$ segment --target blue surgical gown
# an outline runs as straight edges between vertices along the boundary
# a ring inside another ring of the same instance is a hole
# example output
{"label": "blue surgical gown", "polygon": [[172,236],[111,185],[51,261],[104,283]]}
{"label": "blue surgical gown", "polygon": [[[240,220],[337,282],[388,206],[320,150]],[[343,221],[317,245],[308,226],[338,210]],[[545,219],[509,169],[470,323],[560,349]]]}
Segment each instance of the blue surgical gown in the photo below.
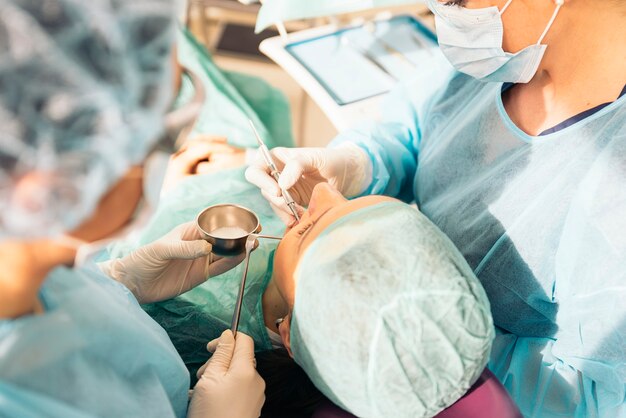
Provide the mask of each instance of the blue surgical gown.
{"label": "blue surgical gown", "polygon": [[40,299],[44,307],[44,313],[0,322],[0,416],[25,418],[46,417],[182,417],[186,415],[189,384],[189,374],[164,330],[143,311],[131,293],[123,286],[95,270],[73,270],[61,267],[51,272],[41,288]]}
{"label": "blue surgical gown", "polygon": [[422,72],[390,96],[382,122],[361,127],[339,135],[330,146],[350,140],[367,151],[373,164],[373,180],[366,193],[391,195],[407,201],[415,200],[422,211],[451,238],[474,270],[489,296],[497,334],[489,367],[503,383],[525,416],[550,417],[625,417],[626,355],[626,96],[573,125],[548,135],[533,138],[519,129],[506,114],[501,97],[502,83],[482,83],[452,70],[445,62],[434,62],[422,67]]}

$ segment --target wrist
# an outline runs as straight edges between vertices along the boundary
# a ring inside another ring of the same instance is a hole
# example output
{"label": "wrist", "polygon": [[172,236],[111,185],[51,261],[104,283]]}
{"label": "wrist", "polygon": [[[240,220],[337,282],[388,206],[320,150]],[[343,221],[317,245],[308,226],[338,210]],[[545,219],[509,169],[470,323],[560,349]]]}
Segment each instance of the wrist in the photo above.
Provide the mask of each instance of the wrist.
{"label": "wrist", "polygon": [[373,165],[366,151],[356,144],[348,142],[343,142],[333,149],[340,151],[345,161],[346,176],[344,174],[344,185],[341,185],[340,190],[345,197],[350,198],[356,197],[362,195],[368,188],[372,182],[373,172]]}
{"label": "wrist", "polygon": [[128,279],[128,275],[126,273],[122,259],[114,259],[102,262],[96,264],[101,271],[107,276],[116,281],[122,284],[132,292],[135,297],[139,300],[138,288],[134,282]]}

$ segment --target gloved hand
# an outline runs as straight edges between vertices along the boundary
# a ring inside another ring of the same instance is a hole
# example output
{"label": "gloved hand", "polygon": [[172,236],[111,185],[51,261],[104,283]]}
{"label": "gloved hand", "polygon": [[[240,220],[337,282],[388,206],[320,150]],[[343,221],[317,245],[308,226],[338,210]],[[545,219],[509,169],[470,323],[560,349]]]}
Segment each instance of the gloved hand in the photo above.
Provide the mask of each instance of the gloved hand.
{"label": "gloved hand", "polygon": [[213,357],[199,369],[197,373],[199,380],[194,389],[187,416],[189,418],[259,418],[265,399],[265,383],[255,369],[254,346],[253,340],[245,334],[238,332],[236,340],[230,330],[225,330],[219,339],[211,341],[207,347],[209,351],[214,351]]}
{"label": "gloved hand", "polygon": [[221,258],[211,254],[212,245],[202,239],[196,228],[196,224],[192,221],[178,226],[161,238],[132,252],[123,258],[111,260],[97,264],[104,273],[123,284],[132,292],[140,303],[149,303],[169,299],[183,293],[204,282],[211,276],[216,276],[225,272],[239,264],[244,259],[244,254],[237,257]]}
{"label": "gloved hand", "polygon": [[314,186],[321,182],[328,182],[348,198],[356,196],[364,192],[372,181],[372,165],[365,151],[356,145],[345,143],[335,148],[275,148],[270,151],[280,173],[279,184],[270,176],[270,172],[260,152],[255,160],[246,171],[245,175],[247,180],[261,189],[262,194],[268,201],[279,217],[289,226],[296,221],[281,195],[280,187],[287,189],[297,204],[299,213],[303,211],[302,206],[308,205]]}

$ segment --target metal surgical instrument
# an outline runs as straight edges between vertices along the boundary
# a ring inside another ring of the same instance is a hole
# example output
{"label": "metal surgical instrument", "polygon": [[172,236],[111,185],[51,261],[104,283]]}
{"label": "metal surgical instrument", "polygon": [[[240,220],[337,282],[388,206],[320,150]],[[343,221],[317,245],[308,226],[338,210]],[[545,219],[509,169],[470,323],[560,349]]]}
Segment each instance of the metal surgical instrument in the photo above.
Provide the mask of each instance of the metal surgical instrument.
{"label": "metal surgical instrument", "polygon": [[266,238],[270,239],[281,240],[282,238],[273,236],[257,234],[250,234],[247,238],[245,244],[245,250],[244,269],[238,292],[235,308],[231,322],[231,330],[234,336],[236,337],[237,332],[240,319],[247,276],[249,265],[250,255],[254,247],[257,238]]}
{"label": "metal surgical instrument", "polygon": [[[250,125],[256,138],[265,161],[270,170],[270,174],[278,184],[280,173],[277,168],[270,153],[268,148],[262,140],[255,127],[252,121],[248,120]],[[281,192],[283,197],[293,216],[295,217],[296,221],[299,221],[300,219],[296,209],[296,204],[292,197],[286,189],[281,188]]]}

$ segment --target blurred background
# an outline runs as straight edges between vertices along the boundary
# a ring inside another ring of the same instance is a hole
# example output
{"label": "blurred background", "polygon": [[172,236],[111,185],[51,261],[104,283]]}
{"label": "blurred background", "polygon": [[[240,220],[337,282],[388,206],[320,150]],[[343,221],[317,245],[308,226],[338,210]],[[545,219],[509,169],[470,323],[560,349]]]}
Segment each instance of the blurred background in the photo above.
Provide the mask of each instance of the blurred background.
{"label": "blurred background", "polygon": [[[320,109],[307,94],[283,69],[259,52],[259,45],[262,40],[279,35],[275,27],[257,34],[253,32],[260,4],[253,0],[248,4],[235,0],[188,0],[185,9],[184,21],[188,28],[212,55],[217,65],[223,69],[253,75],[263,79],[283,92],[289,101],[291,108],[294,136],[297,146],[324,146],[337,134],[336,129]],[[374,10],[284,23],[288,33],[329,24],[342,25],[392,14],[406,14],[420,17],[424,21],[432,26],[426,6],[422,4],[388,7],[383,10]]]}

